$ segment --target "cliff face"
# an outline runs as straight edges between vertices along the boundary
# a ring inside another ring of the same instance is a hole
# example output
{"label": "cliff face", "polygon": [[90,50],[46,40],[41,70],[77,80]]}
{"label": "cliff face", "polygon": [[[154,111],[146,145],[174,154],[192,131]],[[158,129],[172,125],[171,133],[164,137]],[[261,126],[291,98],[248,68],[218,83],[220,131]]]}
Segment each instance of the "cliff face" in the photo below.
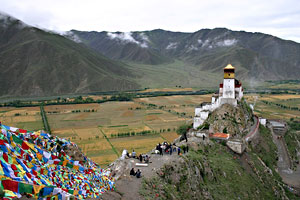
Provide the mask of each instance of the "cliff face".
{"label": "cliff face", "polygon": [[250,128],[253,123],[253,115],[252,111],[249,106],[248,106],[244,100],[240,101],[242,102],[239,102],[237,107],[228,104],[224,104],[209,115],[207,122],[210,126],[209,128],[209,132],[214,133],[218,132],[231,134],[231,136],[235,137],[240,138],[246,133],[248,132]]}

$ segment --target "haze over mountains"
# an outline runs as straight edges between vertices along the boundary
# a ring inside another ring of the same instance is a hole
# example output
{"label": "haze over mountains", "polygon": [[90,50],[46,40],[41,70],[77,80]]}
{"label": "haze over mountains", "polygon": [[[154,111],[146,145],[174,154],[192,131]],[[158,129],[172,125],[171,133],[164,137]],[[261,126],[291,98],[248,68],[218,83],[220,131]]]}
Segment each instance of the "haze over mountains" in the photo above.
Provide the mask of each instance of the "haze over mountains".
{"label": "haze over mountains", "polygon": [[268,80],[300,79],[300,44],[292,41],[283,40],[273,36],[260,33],[251,33],[240,31],[232,31],[224,28],[208,29],[203,29],[193,33],[172,32],[159,29],[150,31],[124,33],[120,32],[88,32],[72,30],[69,34],[64,36],[28,26],[15,18],[1,14],[0,19],[0,96],[46,96],[76,93],[83,93],[104,91],[137,89],[150,86],[157,87],[169,87],[179,85],[186,87],[207,87],[218,80],[213,77],[219,77],[223,67],[230,63],[237,67],[237,75],[239,79],[246,80],[252,79],[261,81]]}

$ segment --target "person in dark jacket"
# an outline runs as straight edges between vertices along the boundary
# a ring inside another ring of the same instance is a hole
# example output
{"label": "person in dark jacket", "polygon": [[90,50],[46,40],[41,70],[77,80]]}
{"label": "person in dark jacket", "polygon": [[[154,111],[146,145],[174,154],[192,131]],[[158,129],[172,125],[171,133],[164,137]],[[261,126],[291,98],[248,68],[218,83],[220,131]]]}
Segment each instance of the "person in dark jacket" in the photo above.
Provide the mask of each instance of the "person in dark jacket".
{"label": "person in dark jacket", "polygon": [[139,160],[142,164],[143,158],[143,157],[141,153],[139,156]]}
{"label": "person in dark jacket", "polygon": [[136,177],[139,178],[141,178],[141,171],[138,169],[136,173]]}
{"label": "person in dark jacket", "polygon": [[130,175],[135,176],[136,174],[135,170],[134,169],[133,167],[130,171]]}

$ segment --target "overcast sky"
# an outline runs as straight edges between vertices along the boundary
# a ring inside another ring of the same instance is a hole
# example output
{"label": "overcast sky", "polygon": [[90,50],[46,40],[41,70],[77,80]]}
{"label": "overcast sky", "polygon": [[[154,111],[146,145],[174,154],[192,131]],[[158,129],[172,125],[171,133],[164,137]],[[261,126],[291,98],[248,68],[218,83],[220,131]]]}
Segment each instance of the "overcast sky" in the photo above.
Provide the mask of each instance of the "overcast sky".
{"label": "overcast sky", "polygon": [[243,30],[253,32],[261,32],[271,34],[283,38],[300,42],[300,0],[203,0],[105,0],[4,0],[0,0],[0,11],[7,13],[31,25],[57,31],[67,31],[73,29],[88,31],[135,31],[150,30],[159,28],[172,31],[193,32],[203,28],[225,27],[234,30]]}

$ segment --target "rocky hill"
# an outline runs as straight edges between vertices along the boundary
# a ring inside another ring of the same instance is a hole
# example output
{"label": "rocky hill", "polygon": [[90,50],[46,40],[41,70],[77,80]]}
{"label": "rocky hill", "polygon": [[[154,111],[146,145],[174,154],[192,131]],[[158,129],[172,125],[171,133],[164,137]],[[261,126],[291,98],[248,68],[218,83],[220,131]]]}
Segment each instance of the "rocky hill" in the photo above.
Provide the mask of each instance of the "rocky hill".
{"label": "rocky hill", "polygon": [[96,91],[119,91],[139,88],[139,85],[131,79],[136,76],[124,64],[111,60],[83,45],[70,40],[63,36],[36,28],[28,26],[22,22],[10,16],[0,14],[0,21],[0,96],[45,96],[76,93],[84,93]]}
{"label": "rocky hill", "polygon": [[227,104],[223,104],[223,105],[212,112],[206,122],[209,126],[209,132],[212,133],[227,133],[231,135],[233,137],[241,138],[247,134],[250,130],[250,128],[254,123],[252,110],[251,109],[243,99],[242,101],[237,103],[239,104],[235,107],[231,105]]}
{"label": "rocky hill", "polygon": [[75,34],[85,44],[111,58],[120,60],[145,63],[146,64],[160,64],[177,60],[193,65],[201,71],[207,71],[221,74],[223,67],[230,63],[237,67],[237,75],[242,79],[269,80],[294,79],[299,79],[300,75],[300,44],[292,41],[283,40],[273,36],[261,33],[253,33],[241,31],[234,31],[224,28],[216,28],[214,29],[202,29],[196,32],[192,33],[172,32],[159,29],[150,31],[132,32],[125,33],[123,32],[88,32],[72,30],[71,32]]}
{"label": "rocky hill", "polygon": [[246,153],[241,156],[230,152],[226,147],[219,143],[210,143],[210,145],[200,145],[185,155],[179,160],[171,162],[158,171],[156,176],[146,180],[142,185],[141,193],[144,195],[145,199],[298,199],[293,194],[286,190],[285,186],[281,181],[280,177],[275,170],[276,166],[276,148],[271,139],[269,132],[262,134],[260,142],[256,147],[250,146]]}

